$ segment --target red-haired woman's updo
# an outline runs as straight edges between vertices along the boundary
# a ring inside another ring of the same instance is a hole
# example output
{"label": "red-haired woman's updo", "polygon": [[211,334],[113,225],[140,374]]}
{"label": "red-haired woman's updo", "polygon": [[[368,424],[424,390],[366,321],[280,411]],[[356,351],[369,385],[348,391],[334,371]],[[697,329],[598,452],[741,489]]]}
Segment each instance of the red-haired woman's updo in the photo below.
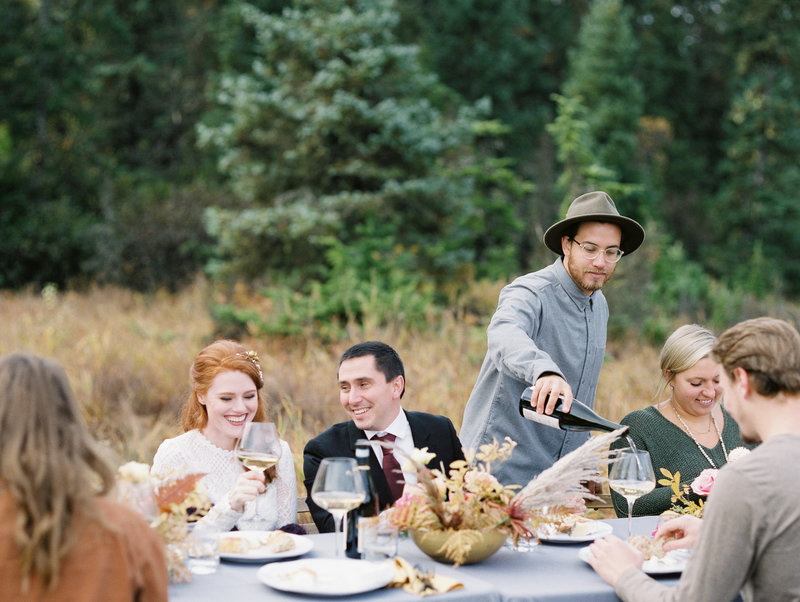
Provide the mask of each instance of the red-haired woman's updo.
{"label": "red-haired woman's updo", "polygon": [[263,380],[259,359],[255,352],[246,350],[240,343],[230,340],[218,340],[204,348],[196,357],[190,369],[190,379],[192,390],[189,397],[182,410],[181,423],[184,430],[202,429],[209,423],[206,407],[198,401],[198,395],[205,395],[214,379],[219,373],[229,371],[239,371],[249,376],[257,389],[259,405],[253,420],[257,422],[266,421],[266,404],[262,394]]}

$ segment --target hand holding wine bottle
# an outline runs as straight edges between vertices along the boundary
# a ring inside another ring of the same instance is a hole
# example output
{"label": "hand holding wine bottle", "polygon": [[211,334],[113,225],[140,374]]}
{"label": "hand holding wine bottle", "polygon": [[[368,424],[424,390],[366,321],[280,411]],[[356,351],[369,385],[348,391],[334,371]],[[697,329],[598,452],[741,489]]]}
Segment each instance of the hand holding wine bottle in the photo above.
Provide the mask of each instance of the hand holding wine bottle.
{"label": "hand holding wine bottle", "polygon": [[530,388],[531,393],[528,398],[532,409],[540,414],[544,413],[550,415],[556,410],[557,405],[560,401],[561,412],[569,412],[573,401],[573,395],[571,387],[564,378],[557,374],[548,374],[539,377]]}
{"label": "hand holding wine bottle", "polygon": [[555,428],[572,431],[597,430],[611,432],[618,429],[628,428],[604,418],[595,413],[591,408],[577,400],[573,399],[569,410],[564,410],[564,400],[560,398],[555,400],[554,408],[551,414],[538,412],[533,406],[532,400],[537,394],[535,387],[528,387],[522,392],[519,404],[519,412],[525,418]]}

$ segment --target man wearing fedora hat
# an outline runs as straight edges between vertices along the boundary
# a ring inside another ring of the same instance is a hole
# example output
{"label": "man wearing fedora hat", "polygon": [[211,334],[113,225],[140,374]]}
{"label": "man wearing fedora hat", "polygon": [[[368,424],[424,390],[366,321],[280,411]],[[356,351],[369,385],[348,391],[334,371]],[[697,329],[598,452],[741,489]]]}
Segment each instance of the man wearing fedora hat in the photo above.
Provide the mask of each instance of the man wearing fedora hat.
{"label": "man wearing fedora hat", "polygon": [[488,349],[477,380],[466,406],[459,436],[465,447],[472,448],[509,436],[519,444],[512,458],[498,467],[494,475],[505,484],[525,484],[564,455],[580,446],[589,436],[587,432],[561,431],[520,417],[518,406],[521,393],[527,387],[533,386],[532,404],[539,412],[552,413],[556,400],[562,396],[564,409],[569,409],[574,396],[592,407],[605,350],[608,305],[600,290],[611,277],[620,258],[635,251],[644,240],[644,229],[634,220],[620,215],[609,194],[598,191],[578,196],[571,204],[564,219],[551,226],[544,234],[544,244],[560,256],[550,266],[518,278],[502,290],[496,311],[487,330]]}

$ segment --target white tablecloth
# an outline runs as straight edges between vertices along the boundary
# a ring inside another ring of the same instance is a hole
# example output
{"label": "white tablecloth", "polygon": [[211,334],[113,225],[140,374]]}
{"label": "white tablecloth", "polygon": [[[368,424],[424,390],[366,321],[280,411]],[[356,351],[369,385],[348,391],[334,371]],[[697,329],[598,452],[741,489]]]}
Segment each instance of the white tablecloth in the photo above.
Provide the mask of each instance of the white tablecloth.
{"label": "white tablecloth", "polygon": [[[455,568],[449,565],[435,562],[420,551],[409,538],[400,542],[399,555],[412,563],[459,580],[464,584],[464,588],[426,599],[448,602],[537,601],[613,601],[618,599],[611,588],[578,555],[579,550],[586,545],[540,544],[527,553],[504,548],[482,563]],[[170,601],[210,601],[245,602],[260,600],[292,600],[296,602],[312,598],[300,595],[283,593],[263,584],[255,577],[259,564],[238,564],[223,561],[216,574],[195,577],[192,583],[170,586]],[[346,598],[356,600],[385,602],[398,600],[409,601],[421,599],[400,589],[381,589]],[[333,534],[310,535],[315,547],[303,558],[324,558],[333,556]],[[656,517],[642,517],[633,519],[634,534],[650,534],[655,526]],[[626,538],[626,519],[608,520],[619,537]],[[677,583],[677,576],[666,576],[659,579],[666,583]]]}

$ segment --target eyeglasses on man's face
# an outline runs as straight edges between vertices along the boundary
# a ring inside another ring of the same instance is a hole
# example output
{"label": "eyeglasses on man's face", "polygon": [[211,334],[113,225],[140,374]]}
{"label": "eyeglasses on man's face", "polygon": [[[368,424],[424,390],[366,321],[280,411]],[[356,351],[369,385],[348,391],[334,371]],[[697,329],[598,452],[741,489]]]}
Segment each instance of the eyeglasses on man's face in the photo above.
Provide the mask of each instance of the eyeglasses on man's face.
{"label": "eyeglasses on man's face", "polygon": [[581,243],[572,238],[568,238],[571,242],[576,244],[581,248],[586,259],[593,260],[599,256],[602,253],[606,262],[615,263],[622,257],[623,251],[617,247],[613,247],[602,249],[597,245],[592,243]]}

